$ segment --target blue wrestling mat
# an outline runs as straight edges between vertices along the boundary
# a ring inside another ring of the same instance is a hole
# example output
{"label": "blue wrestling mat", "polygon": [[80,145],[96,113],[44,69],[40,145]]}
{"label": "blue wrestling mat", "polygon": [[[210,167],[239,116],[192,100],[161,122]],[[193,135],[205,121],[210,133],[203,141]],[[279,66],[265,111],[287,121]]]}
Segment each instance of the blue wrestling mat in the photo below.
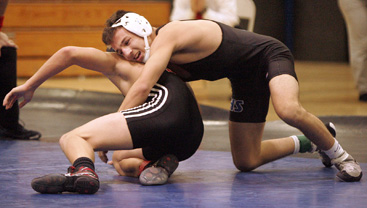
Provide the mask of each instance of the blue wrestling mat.
{"label": "blue wrestling mat", "polygon": [[[324,168],[319,159],[290,157],[265,165],[249,173],[238,172],[234,166],[229,152],[199,150],[192,158],[181,163],[166,185],[160,186],[143,186],[139,184],[138,179],[118,175],[112,166],[106,165],[96,158],[96,171],[100,178],[101,185],[99,191],[93,195],[82,195],[71,193],[55,194],[39,194],[31,188],[30,183],[33,178],[50,173],[65,173],[69,163],[61,151],[57,143],[48,142],[8,141],[4,140],[0,142],[0,154],[1,158],[0,167],[0,201],[1,207],[120,207],[239,207],[363,207],[367,202],[367,184],[366,179],[362,178],[361,182],[351,183],[339,182],[333,179],[338,171],[334,168]],[[363,163],[361,167],[366,172],[367,164]]]}
{"label": "blue wrestling mat", "polygon": [[[119,176],[112,166],[105,164],[96,156],[96,171],[100,178],[101,185],[99,191],[93,195],[82,195],[71,193],[66,193],[53,195],[47,194],[39,194],[32,189],[30,184],[33,178],[52,173],[65,173],[70,165],[60,148],[57,142],[61,135],[99,116],[115,111],[123,99],[122,95],[69,90],[49,89],[38,89],[32,102],[23,108],[21,112],[21,119],[26,123],[26,128],[40,131],[43,135],[40,141],[24,141],[0,140],[0,207],[48,207],[56,208],[71,207],[172,207],[176,208],[187,207],[209,208],[246,207],[285,207],[290,208],[329,207],[367,207],[367,175],[359,182],[351,183],[339,182],[334,179],[337,172],[336,168],[325,168],[315,154],[300,154],[270,163],[248,173],[241,173],[233,166],[228,136],[228,111],[201,105],[205,128],[204,138],[199,151],[192,157],[180,164],[177,170],[171,177],[168,184],[160,186],[143,186],[139,184],[138,179]],[[362,171],[367,172],[367,117],[359,116],[320,117],[325,122],[333,122],[337,129],[337,139],[348,152],[361,163]],[[263,138],[268,139],[300,134],[300,132],[281,121],[273,121],[266,124]]]}

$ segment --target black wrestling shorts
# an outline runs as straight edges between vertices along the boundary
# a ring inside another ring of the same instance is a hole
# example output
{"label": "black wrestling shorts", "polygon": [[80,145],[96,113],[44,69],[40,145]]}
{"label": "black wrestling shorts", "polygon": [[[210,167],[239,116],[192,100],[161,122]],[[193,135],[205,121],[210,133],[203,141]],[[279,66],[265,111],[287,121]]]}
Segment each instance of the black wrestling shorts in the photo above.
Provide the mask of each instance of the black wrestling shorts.
{"label": "black wrestling shorts", "polygon": [[265,122],[269,107],[270,92],[269,87],[269,81],[273,78],[279,75],[286,74],[293,76],[297,81],[297,77],[294,68],[293,56],[289,53],[281,54],[271,58],[270,60],[264,60],[263,64],[258,67],[260,68],[254,68],[240,76],[229,77],[232,88],[232,94],[230,114],[230,120],[236,122],[241,122],[258,123]]}
{"label": "black wrestling shorts", "polygon": [[187,159],[195,153],[201,142],[203,135],[203,124],[197,102],[186,84],[177,76],[169,72],[165,72],[157,83],[153,88],[146,102],[142,105],[128,110],[122,111],[126,119],[132,137],[134,148],[143,148],[143,155],[148,160],[156,160],[166,154],[173,154],[181,161]]}

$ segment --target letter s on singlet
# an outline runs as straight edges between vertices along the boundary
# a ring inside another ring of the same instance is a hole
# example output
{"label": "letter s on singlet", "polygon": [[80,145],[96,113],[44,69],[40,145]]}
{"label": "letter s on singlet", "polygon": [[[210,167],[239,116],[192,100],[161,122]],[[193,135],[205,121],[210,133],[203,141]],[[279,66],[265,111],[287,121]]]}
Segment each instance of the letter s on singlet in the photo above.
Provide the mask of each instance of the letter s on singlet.
{"label": "letter s on singlet", "polygon": [[236,100],[232,98],[231,101],[231,111],[234,112],[239,113],[243,111],[243,107],[244,101],[242,100]]}

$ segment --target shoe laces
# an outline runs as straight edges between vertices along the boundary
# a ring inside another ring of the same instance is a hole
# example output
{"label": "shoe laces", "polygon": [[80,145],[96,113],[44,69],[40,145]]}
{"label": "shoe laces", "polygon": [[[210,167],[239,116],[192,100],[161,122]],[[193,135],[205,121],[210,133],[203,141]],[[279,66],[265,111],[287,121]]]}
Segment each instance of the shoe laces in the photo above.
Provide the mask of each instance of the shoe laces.
{"label": "shoe laces", "polygon": [[68,169],[69,175],[71,176],[75,175],[73,176],[89,176],[97,180],[98,180],[98,175],[91,169],[87,167],[82,166],[77,169],[73,166],[70,166]]}
{"label": "shoe laces", "polygon": [[352,160],[354,161],[353,157],[349,155],[345,150],[340,156],[331,160],[332,164],[337,165],[335,166],[339,166],[343,163],[346,162],[350,162]]}
{"label": "shoe laces", "polygon": [[67,171],[69,173],[74,173],[76,168],[74,166],[70,166]]}
{"label": "shoe laces", "polygon": [[[333,159],[335,160],[339,159],[334,164],[340,171],[344,171],[349,174],[352,173],[356,173],[354,174],[359,175],[362,170],[361,170],[360,166],[352,156],[345,152],[346,153],[342,154],[339,158]],[[335,162],[334,160],[333,162]]]}

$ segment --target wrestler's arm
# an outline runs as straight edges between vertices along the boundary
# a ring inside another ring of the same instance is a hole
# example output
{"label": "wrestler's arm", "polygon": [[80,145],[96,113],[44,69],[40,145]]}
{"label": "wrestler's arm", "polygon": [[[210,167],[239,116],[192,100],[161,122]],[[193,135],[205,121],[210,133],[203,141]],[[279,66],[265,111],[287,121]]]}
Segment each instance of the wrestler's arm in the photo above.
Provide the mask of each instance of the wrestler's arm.
{"label": "wrestler's arm", "polygon": [[48,79],[64,70],[73,65],[77,65],[83,68],[104,73],[112,72],[116,62],[112,56],[113,55],[94,48],[88,48],[80,47],[68,46],[63,48],[58,51],[46,61],[36,73],[25,83],[31,88],[38,88],[42,83]]}
{"label": "wrestler's arm", "polygon": [[133,85],[132,85],[119,109],[120,110],[125,110],[139,105],[143,103],[147,98],[151,90],[154,85],[159,79],[162,74],[165,70],[172,55],[175,50],[175,41],[174,36],[168,32],[164,35],[157,36],[152,45],[151,50],[151,56],[146,63],[139,77]]}
{"label": "wrestler's arm", "polygon": [[15,101],[23,96],[24,99],[19,106],[22,107],[32,99],[34,91],[44,82],[51,77],[55,75],[69,67],[73,65],[77,65],[87,69],[98,71],[105,74],[112,73],[114,69],[116,62],[115,55],[101,51],[97,49],[91,48],[85,48],[79,47],[69,46],[61,49],[48,59],[34,75],[23,84],[13,89],[8,93],[4,99],[3,104],[7,109],[11,108]]}

